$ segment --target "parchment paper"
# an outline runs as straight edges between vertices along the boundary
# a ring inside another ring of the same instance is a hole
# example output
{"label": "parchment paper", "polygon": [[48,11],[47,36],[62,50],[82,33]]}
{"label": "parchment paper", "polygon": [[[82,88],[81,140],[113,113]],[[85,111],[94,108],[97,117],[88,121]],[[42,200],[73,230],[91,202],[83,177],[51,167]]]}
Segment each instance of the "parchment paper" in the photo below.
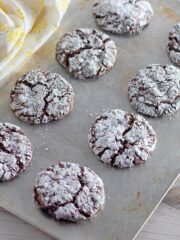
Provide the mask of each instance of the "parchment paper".
{"label": "parchment paper", "polygon": [[[146,164],[132,169],[122,170],[115,169],[100,162],[91,151],[88,145],[87,136],[89,128],[94,120],[95,116],[101,114],[105,109],[118,108],[128,111],[135,112],[131,108],[127,96],[127,89],[129,81],[139,69],[150,63],[170,63],[166,51],[167,36],[171,26],[180,19],[180,2],[173,0],[165,0],[151,1],[155,11],[154,19],[148,28],[140,35],[130,38],[111,35],[118,48],[118,58],[114,67],[109,73],[98,79],[83,81],[73,80],[58,64],[55,59],[55,46],[58,38],[67,31],[80,27],[97,27],[92,16],[92,0],[73,0],[63,21],[59,32],[30,60],[28,65],[22,66],[21,70],[9,79],[7,84],[0,89],[0,120],[16,124],[22,127],[33,143],[34,150],[33,161],[27,171],[12,181],[0,184],[0,206],[6,209],[54,237],[63,240],[131,240],[159,202],[179,172],[180,168],[180,112],[174,116],[156,119],[147,118],[157,132],[158,140],[157,147],[153,155]],[[37,174],[42,168],[45,169],[50,165],[59,161],[71,161],[92,168],[104,181],[106,193],[106,202],[104,211],[100,212],[96,218],[76,224],[55,221],[44,214],[35,206],[32,196],[33,184]],[[9,105],[9,95],[12,85],[19,76],[37,65],[61,74],[73,85],[76,96],[75,109],[66,119],[41,126],[30,126],[17,119],[11,112]]]}

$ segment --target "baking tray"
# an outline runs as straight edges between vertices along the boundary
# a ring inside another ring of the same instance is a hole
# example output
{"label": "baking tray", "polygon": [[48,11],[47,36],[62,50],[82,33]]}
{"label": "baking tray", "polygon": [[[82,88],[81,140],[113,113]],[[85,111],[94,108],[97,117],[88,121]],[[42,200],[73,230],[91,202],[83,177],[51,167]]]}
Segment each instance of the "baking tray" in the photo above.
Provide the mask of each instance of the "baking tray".
{"label": "baking tray", "polygon": [[[180,2],[173,0],[167,0],[151,1],[155,11],[154,19],[148,28],[140,35],[130,38],[111,35],[118,47],[118,59],[113,69],[107,74],[98,79],[83,81],[73,80],[58,64],[55,59],[55,48],[58,38],[68,31],[80,27],[98,28],[92,16],[92,0],[73,0],[63,20],[59,30],[48,43],[23,66],[12,76],[7,79],[7,83],[3,85],[0,91],[0,121],[13,123],[23,128],[25,132],[32,142],[34,151],[33,160],[27,171],[12,181],[0,184],[0,206],[4,208],[37,227],[57,239],[66,240],[100,240],[131,240],[155,208],[178,174],[180,169],[180,112],[172,117],[166,117],[157,119],[147,118],[157,133],[158,139],[157,148],[147,163],[139,167],[123,170],[115,169],[99,161],[90,150],[87,139],[88,130],[97,114],[101,114],[105,109],[120,108],[124,110],[134,112],[131,108],[127,96],[128,82],[139,69],[150,63],[170,63],[166,51],[166,46],[168,33],[171,26],[180,19]],[[106,193],[106,202],[104,210],[90,221],[86,221],[76,224],[55,221],[40,211],[33,202],[32,189],[37,173],[58,161],[71,161],[92,168],[104,181]],[[38,66],[59,73],[63,76],[73,85],[76,96],[74,111],[66,119],[41,126],[31,126],[17,119],[11,112],[9,105],[9,96],[11,87],[19,76],[32,68]]]}

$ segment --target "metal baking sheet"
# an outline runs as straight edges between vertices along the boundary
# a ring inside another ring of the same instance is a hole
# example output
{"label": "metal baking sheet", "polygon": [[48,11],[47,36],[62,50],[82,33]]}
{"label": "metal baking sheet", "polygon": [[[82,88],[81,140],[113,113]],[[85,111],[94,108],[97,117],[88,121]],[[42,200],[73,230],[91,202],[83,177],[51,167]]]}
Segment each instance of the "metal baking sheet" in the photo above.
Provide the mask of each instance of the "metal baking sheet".
{"label": "metal baking sheet", "polygon": [[[0,184],[0,206],[20,217],[57,239],[66,240],[85,240],[131,240],[155,208],[179,172],[180,168],[180,112],[171,118],[167,117],[157,119],[147,118],[157,132],[158,141],[156,150],[148,162],[140,167],[124,170],[115,169],[100,162],[91,151],[88,145],[87,137],[88,131],[96,115],[102,113],[105,109],[118,108],[128,111],[134,112],[129,103],[127,96],[127,89],[129,81],[139,69],[150,63],[170,63],[166,53],[167,36],[171,26],[180,19],[180,2],[173,0],[165,0],[151,1],[155,11],[154,19],[148,28],[140,35],[130,38],[111,35],[118,48],[118,59],[113,69],[107,74],[98,79],[83,81],[73,80],[58,64],[55,59],[55,46],[58,38],[66,32],[79,27],[85,27],[98,28],[92,16],[92,0],[73,0],[62,22],[59,32],[36,54],[29,60],[28,64],[20,67],[19,71],[8,78],[8,82],[0,89],[0,121],[13,123],[22,127],[33,143],[34,153],[32,163],[25,173],[10,182]],[[50,165],[59,161],[71,161],[92,168],[104,181],[106,193],[106,202],[104,211],[100,212],[96,218],[76,224],[55,221],[44,214],[35,206],[32,196],[32,187],[38,172],[42,169],[46,169]],[[9,95],[11,87],[19,76],[32,68],[38,66],[59,73],[67,79],[74,87],[76,98],[74,110],[66,119],[41,126],[31,126],[17,119],[11,112],[9,105]]]}

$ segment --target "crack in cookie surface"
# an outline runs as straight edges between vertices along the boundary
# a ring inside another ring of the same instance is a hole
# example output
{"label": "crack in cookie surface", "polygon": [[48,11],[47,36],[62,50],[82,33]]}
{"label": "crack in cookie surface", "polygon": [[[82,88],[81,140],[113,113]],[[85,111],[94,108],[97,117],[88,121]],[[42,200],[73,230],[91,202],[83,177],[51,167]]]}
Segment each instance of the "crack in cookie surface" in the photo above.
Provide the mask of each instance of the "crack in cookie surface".
{"label": "crack in cookie surface", "polygon": [[111,40],[109,36],[97,30],[89,29],[78,29],[74,31],[66,34],[61,38],[57,44],[56,51],[56,57],[59,63],[63,65],[74,78],[79,79],[85,79],[97,77],[101,75],[110,70],[113,66],[115,62],[117,54],[117,50],[115,45],[113,41]]}
{"label": "crack in cookie surface", "polygon": [[88,168],[79,166],[78,164],[68,163],[62,162],[49,168],[45,171],[39,173],[34,187],[34,198],[38,205],[44,210],[57,219],[66,220],[76,222],[84,219],[91,218],[98,210],[102,209],[104,204],[105,198],[104,186],[102,181],[93,171]]}
{"label": "crack in cookie surface", "polygon": [[152,64],[143,69],[139,70],[135,77],[130,81],[129,86],[128,93],[130,102],[133,107],[139,112],[152,117],[158,117],[169,114],[172,114],[179,110],[180,106],[180,69],[177,68],[171,65],[164,65]]}
{"label": "crack in cookie surface", "polygon": [[145,1],[133,0],[135,1],[129,0],[96,0],[94,4],[93,11],[97,24],[105,30],[114,33],[118,34],[131,35],[139,33],[149,24],[153,16],[153,10],[149,2]]}
{"label": "crack in cookie surface", "polygon": [[32,149],[31,144],[29,140],[24,134],[22,130],[18,127],[14,125],[7,123],[0,123],[0,181],[7,181],[15,177],[25,170],[31,161],[32,157]]}
{"label": "crack in cookie surface", "polygon": [[74,103],[74,94],[72,86],[64,79],[58,74],[44,71],[38,69],[36,70],[32,70],[18,80],[15,85],[11,92],[10,99],[11,97],[11,108],[15,115],[22,120],[31,124],[40,124],[49,122],[49,121],[61,119],[67,115],[72,111]]}
{"label": "crack in cookie surface", "polygon": [[138,115],[131,114],[118,109],[114,109],[101,115],[101,116],[96,119],[94,123],[90,129],[88,137],[90,146],[95,154],[104,162],[109,164],[115,167],[122,168],[129,168],[140,164],[145,162],[148,158],[151,152],[154,151],[156,144],[156,135],[154,131],[147,121],[142,117]]}

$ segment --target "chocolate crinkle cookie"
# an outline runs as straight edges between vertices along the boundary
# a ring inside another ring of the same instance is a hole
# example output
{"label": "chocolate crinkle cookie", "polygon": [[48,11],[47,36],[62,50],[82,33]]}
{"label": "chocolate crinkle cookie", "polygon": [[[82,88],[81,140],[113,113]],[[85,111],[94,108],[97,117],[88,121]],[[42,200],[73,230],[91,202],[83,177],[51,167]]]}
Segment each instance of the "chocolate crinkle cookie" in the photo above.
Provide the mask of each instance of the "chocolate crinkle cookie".
{"label": "chocolate crinkle cookie", "polygon": [[118,168],[129,168],[144,163],[148,159],[151,152],[153,152],[156,146],[156,134],[152,127],[149,124],[143,117],[126,112],[119,109],[115,109],[104,113],[97,118],[90,129],[88,137],[90,146],[93,152],[99,157],[102,162],[106,163]]}
{"label": "chocolate crinkle cookie", "polygon": [[66,34],[61,38],[57,44],[56,51],[56,57],[58,62],[65,67],[72,76],[77,79],[87,79],[97,77],[105,73],[110,70],[113,66],[115,62],[117,54],[117,50],[115,44],[109,36],[97,30],[91,29],[78,29],[74,31]]}
{"label": "chocolate crinkle cookie", "polygon": [[96,0],[93,7],[93,11],[97,24],[105,30],[113,33],[125,35],[132,35],[136,34],[141,33],[144,28],[150,23],[153,16],[153,10],[150,3],[148,1],[134,0]]}
{"label": "chocolate crinkle cookie", "polygon": [[20,119],[30,124],[41,124],[49,122],[55,120],[62,119],[72,111],[74,104],[74,94],[72,86],[65,80],[59,74],[41,70],[40,68],[36,70],[32,70],[26,74],[21,77],[16,83],[12,90],[10,95],[11,103],[11,108],[15,115]]}
{"label": "chocolate crinkle cookie", "polygon": [[92,217],[98,210],[102,209],[105,201],[105,195],[104,186],[102,181],[100,177],[95,174],[92,170],[86,167],[82,167],[77,164],[61,162],[61,163],[55,165],[50,167],[45,171],[43,171],[38,174],[34,188],[34,198],[39,207],[58,220],[65,220],[73,222],[77,222],[80,220],[84,220]]}
{"label": "chocolate crinkle cookie", "polygon": [[15,177],[25,170],[31,161],[32,157],[32,150],[31,143],[29,140],[24,134],[23,130],[17,126],[9,123],[0,123],[0,181],[7,181]]}
{"label": "chocolate crinkle cookie", "polygon": [[165,115],[172,114],[180,109],[180,69],[177,68],[171,65],[166,65],[152,64],[138,71],[135,77],[131,80],[129,84],[129,88],[128,92],[131,105],[139,112],[146,115],[153,117],[159,117]]}
{"label": "chocolate crinkle cookie", "polygon": [[168,46],[167,50],[168,48],[168,53],[171,60],[173,62],[179,66],[180,66],[180,22],[178,23],[174,26],[173,27],[171,30],[169,34]]}

